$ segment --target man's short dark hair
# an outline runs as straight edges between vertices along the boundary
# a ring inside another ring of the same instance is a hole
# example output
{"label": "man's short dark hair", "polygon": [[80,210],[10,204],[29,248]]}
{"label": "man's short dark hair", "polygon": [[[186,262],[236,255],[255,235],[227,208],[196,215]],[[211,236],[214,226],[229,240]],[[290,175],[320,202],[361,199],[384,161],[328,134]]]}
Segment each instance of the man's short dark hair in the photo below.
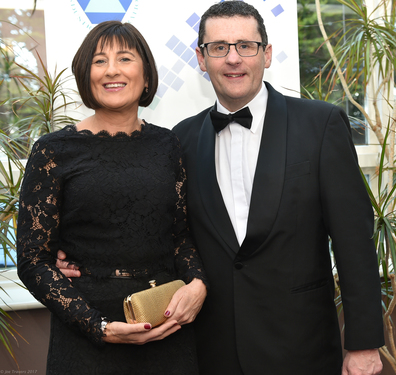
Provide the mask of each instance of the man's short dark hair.
{"label": "man's short dark hair", "polygon": [[237,0],[231,0],[218,3],[212,6],[205,12],[201,18],[199,30],[198,41],[198,46],[202,45],[205,32],[206,23],[207,19],[212,18],[227,18],[236,16],[247,17],[252,17],[256,19],[258,26],[258,31],[261,37],[261,41],[264,45],[268,45],[268,39],[263,19],[257,10],[251,5],[243,1]]}
{"label": "man's short dark hair", "polygon": [[146,41],[139,31],[132,25],[128,23],[122,23],[118,21],[107,21],[99,24],[92,29],[87,35],[73,59],[72,64],[72,72],[74,73],[78,89],[83,102],[88,108],[95,109],[101,108],[101,106],[94,97],[91,88],[90,74],[93,57],[98,45],[102,48],[106,45],[112,45],[117,43],[123,48],[136,49],[142,60],[145,78],[148,83],[148,93],[144,90],[139,101],[139,105],[146,108],[152,101],[158,88],[158,73],[155,65],[155,61],[151,51]]}

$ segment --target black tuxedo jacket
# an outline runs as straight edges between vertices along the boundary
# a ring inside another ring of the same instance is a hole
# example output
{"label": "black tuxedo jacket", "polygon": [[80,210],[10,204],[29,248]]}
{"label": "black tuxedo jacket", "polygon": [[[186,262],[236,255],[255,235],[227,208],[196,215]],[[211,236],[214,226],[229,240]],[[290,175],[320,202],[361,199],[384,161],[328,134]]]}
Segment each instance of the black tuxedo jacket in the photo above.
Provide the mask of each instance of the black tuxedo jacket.
{"label": "black tuxedo jacket", "polygon": [[260,150],[254,179],[246,237],[243,244],[239,246],[217,183],[214,158],[215,134],[208,112],[211,108],[181,122],[174,129],[182,144],[188,179],[187,199],[190,228],[208,275],[210,287],[207,299],[195,322],[201,373],[205,375],[332,375],[341,373],[342,359],[341,341],[336,309],[334,303],[334,288],[328,238],[331,237],[337,263],[341,285],[345,317],[345,348],[350,350],[380,347],[384,344],[380,296],[380,285],[375,249],[371,239],[373,232],[373,212],[360,174],[347,116],[341,109],[327,103],[283,96],[266,83],[269,95]]}

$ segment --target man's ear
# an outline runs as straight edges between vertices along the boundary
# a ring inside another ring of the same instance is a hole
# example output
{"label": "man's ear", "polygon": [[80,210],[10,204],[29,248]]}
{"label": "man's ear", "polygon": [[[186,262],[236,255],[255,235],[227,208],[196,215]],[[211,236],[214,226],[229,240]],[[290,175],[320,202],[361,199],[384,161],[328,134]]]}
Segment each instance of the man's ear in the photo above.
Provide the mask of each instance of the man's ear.
{"label": "man's ear", "polygon": [[264,51],[265,63],[265,67],[267,70],[270,66],[272,61],[272,45],[270,44],[268,44],[265,49]]}
{"label": "man's ear", "polygon": [[205,59],[202,53],[200,48],[198,47],[196,47],[195,52],[196,50],[197,59],[201,70],[205,72],[207,71],[205,61]]}

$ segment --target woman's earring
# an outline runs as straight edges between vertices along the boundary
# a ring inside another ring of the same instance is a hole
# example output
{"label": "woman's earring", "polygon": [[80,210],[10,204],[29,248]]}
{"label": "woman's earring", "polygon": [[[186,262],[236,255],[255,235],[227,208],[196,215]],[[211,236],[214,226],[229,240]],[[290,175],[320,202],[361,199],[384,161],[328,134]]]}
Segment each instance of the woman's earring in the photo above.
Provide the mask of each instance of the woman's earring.
{"label": "woman's earring", "polygon": [[150,92],[149,91],[148,87],[146,87],[145,90],[146,93]]}

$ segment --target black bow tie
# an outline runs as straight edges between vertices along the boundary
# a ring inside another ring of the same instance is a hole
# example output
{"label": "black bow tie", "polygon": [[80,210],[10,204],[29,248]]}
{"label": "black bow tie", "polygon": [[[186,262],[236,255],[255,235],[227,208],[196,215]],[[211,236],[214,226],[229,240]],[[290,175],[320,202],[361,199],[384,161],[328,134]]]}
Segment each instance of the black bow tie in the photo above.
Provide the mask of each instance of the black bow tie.
{"label": "black bow tie", "polygon": [[210,116],[215,130],[217,133],[224,129],[228,124],[234,121],[238,123],[245,128],[250,129],[252,121],[252,115],[248,107],[246,107],[232,114],[230,113],[227,115],[214,110],[210,111]]}

